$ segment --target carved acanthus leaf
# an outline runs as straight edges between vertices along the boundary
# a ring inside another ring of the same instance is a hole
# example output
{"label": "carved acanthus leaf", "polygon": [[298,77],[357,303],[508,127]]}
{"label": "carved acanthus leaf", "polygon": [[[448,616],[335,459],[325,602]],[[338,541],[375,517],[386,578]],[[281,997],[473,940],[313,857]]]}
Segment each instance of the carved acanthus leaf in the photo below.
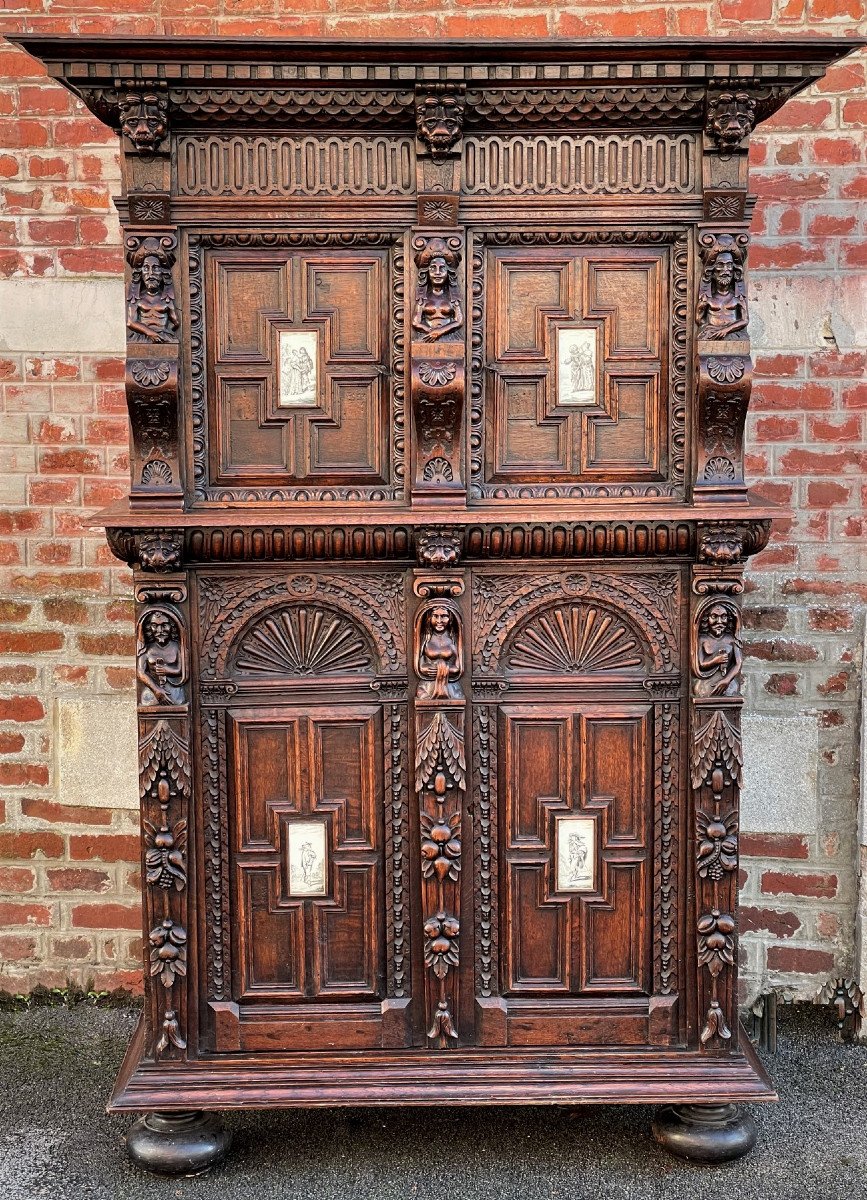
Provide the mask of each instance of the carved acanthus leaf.
{"label": "carved acanthus leaf", "polygon": [[139,744],[139,772],[140,794],[143,799],[148,795],[158,776],[163,770],[181,795],[189,796],[191,784],[191,770],[189,744],[167,720],[158,720]]}
{"label": "carved acanthus leaf", "polygon": [[463,737],[442,711],[436,711],[429,725],[419,734],[416,750],[416,770],[415,785],[418,792],[426,787],[441,763],[451,777],[455,786],[464,791],[466,786],[466,763]]}
{"label": "carved acanthus leaf", "polygon": [[715,709],[707,721],[696,730],[693,741],[691,764],[691,779],[693,788],[700,788],[716,764],[720,764],[736,785],[741,782],[742,750],[740,734],[721,709]]}

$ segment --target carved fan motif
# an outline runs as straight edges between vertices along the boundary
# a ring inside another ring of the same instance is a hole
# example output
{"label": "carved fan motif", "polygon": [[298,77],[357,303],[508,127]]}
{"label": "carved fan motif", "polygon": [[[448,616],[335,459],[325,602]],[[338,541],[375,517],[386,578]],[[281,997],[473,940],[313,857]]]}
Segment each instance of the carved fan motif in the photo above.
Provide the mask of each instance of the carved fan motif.
{"label": "carved fan motif", "polygon": [[522,627],[513,640],[508,660],[510,666],[521,670],[544,673],[590,673],[619,670],[643,666],[644,659],[638,640],[631,630],[618,618],[593,606],[576,604],[560,606],[547,610]]}
{"label": "carved fan motif", "polygon": [[248,674],[287,676],[341,674],[375,670],[366,641],[355,625],[342,616],[322,608],[299,606],[269,614],[244,635],[237,650],[236,663],[237,669]]}

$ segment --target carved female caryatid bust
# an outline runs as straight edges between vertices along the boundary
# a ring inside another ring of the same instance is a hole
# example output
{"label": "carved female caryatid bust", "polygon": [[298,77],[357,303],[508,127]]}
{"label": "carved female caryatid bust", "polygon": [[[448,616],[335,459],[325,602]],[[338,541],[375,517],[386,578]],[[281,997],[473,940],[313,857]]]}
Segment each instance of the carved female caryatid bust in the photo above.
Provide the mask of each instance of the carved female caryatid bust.
{"label": "carved female caryatid bust", "polygon": [[746,237],[723,234],[716,237],[711,235],[702,253],[703,265],[696,314],[698,339],[715,341],[727,340],[739,334],[743,335],[749,321],[744,276]]}
{"label": "carved female caryatid bust", "polygon": [[462,636],[458,614],[451,605],[439,599],[420,611],[416,624],[416,671],[420,679],[416,697],[422,699],[463,699],[463,692],[459,679],[463,672],[463,655]]}
{"label": "carved female caryatid bust", "polygon": [[140,704],[146,707],[160,705],[180,705],[186,703],[184,685],[186,674],[186,668],[177,625],[174,619],[161,608],[148,612],[141,625],[136,670],[137,677],[140,687]]}
{"label": "carved female caryatid bust", "polygon": [[695,651],[695,670],[697,677],[694,686],[694,695],[701,697],[724,696],[738,696],[740,689],[740,673],[742,662],[738,612],[731,606],[717,601],[700,615]]}
{"label": "carved female caryatid bust", "polygon": [[412,320],[413,328],[422,335],[421,341],[435,342],[463,325],[463,311],[458,292],[457,270],[460,263],[460,255],[443,237],[433,237],[416,254],[415,260],[418,270],[418,283],[417,298]]}

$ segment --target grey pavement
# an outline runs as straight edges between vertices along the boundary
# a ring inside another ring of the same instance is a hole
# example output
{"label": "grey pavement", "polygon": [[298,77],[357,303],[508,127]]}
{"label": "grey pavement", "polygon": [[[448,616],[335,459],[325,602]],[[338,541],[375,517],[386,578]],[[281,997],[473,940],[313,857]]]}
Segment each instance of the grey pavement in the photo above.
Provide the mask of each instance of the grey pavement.
{"label": "grey pavement", "polygon": [[653,1110],[645,1107],[566,1107],[321,1110],[235,1113],[226,1117],[236,1139],[228,1162],[210,1174],[190,1179],[166,1179],[138,1172],[127,1161],[122,1136],[131,1118],[106,1116],[102,1109],[137,1015],[129,1010],[82,1008],[0,1012],[0,1200],[308,1200],[639,1200],[695,1198],[734,1200],[862,1200],[867,1196],[867,1046],[840,1043],[827,1010],[782,1009],[778,1053],[766,1060],[782,1102],[753,1108],[760,1127],[759,1144],[750,1157],[715,1169],[682,1163],[655,1146],[648,1133]]}

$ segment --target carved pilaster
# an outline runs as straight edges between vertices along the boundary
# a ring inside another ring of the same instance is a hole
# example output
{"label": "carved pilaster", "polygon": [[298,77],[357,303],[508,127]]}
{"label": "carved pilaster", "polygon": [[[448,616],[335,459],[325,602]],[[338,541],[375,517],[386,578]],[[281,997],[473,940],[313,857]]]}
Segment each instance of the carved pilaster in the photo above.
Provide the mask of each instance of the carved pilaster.
{"label": "carved pilaster", "polygon": [[444,1049],[458,1044],[458,965],[460,961],[462,838],[466,776],[463,615],[456,598],[464,592],[464,581],[457,577],[428,576],[418,572],[413,590],[422,598],[414,619],[413,659],[416,678],[414,782],[419,808],[419,816],[427,1036],[433,1046]]}
{"label": "carved pilaster", "polygon": [[128,233],[125,240],[129,273],[126,320],[128,353],[125,380],[131,432],[131,504],[173,509],[183,508],[183,490],[181,474],[178,362],[179,319],[173,273],[177,259],[177,231],[163,228]]}
{"label": "carved pilaster", "polygon": [[701,265],[696,312],[696,377],[698,398],[694,498],[697,503],[743,499],[746,492],[743,468],[744,427],[751,389],[752,363],[747,333],[748,313],[745,276],[748,236],[744,230],[736,227],[725,231],[702,229],[699,233],[699,253]]}
{"label": "carved pilaster", "polygon": [[697,565],[693,568],[691,616],[691,661],[690,779],[693,801],[693,859],[698,971],[697,989],[700,1045],[707,1051],[723,1051],[736,1045],[737,1033],[737,902],[738,828],[742,756],[740,725],[741,652],[739,598],[742,588],[740,565],[723,572],[719,567]]}
{"label": "carved pilaster", "polygon": [[416,281],[412,290],[411,341],[411,394],[415,437],[412,494],[414,503],[463,503],[465,495],[462,447],[466,369],[465,334],[465,232],[457,227],[441,230],[417,227],[411,238]]}
{"label": "carved pilaster", "polygon": [[136,576],[137,638],[136,662],[139,738],[139,778],[143,840],[145,972],[149,984],[146,1008],[148,1053],[157,1058],[177,1056],[186,1050],[186,979],[189,966],[187,949],[188,833],[191,781],[189,705],[190,689],[186,576],[165,574],[158,579]]}

